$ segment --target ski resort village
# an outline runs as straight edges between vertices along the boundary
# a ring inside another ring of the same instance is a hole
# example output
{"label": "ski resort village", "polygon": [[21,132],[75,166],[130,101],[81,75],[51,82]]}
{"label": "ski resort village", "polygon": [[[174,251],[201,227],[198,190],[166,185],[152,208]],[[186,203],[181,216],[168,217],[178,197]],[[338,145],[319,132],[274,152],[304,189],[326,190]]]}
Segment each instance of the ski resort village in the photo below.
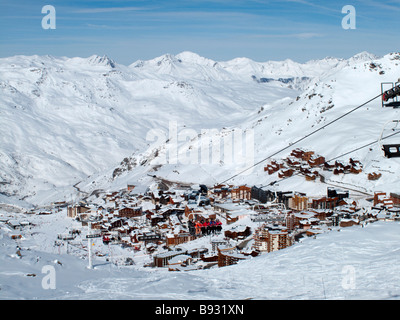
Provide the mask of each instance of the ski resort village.
{"label": "ski resort village", "polygon": [[[0,58],[0,299],[216,299],[382,299],[399,298],[400,181],[400,53],[396,52],[379,57],[364,51],[348,59],[328,58],[301,63],[290,60],[258,62],[245,58],[217,62],[187,51],[176,55],[168,54],[149,60],[139,60],[126,67],[105,56],[76,57],[20,56]],[[50,270],[55,270],[56,281],[49,281]]]}
{"label": "ski resort village", "polygon": [[[58,221],[45,236],[48,249],[54,253],[76,255],[87,260],[88,268],[94,268],[98,265],[106,263],[122,266],[134,266],[167,269],[171,271],[185,271],[224,267],[292,246],[306,237],[318,237],[319,234],[336,231],[356,225],[361,226],[380,220],[391,221],[400,221],[400,193],[375,192],[372,197],[358,192],[351,197],[348,191],[328,186],[324,197],[316,197],[297,190],[280,190],[273,186],[257,186],[221,184],[212,186],[200,185],[182,185],[165,181],[160,181],[148,186],[129,184],[123,189],[106,193],[98,191],[76,203],[57,202],[48,208],[34,209],[21,214],[5,213],[1,214],[1,227],[18,244],[29,238],[43,237],[43,228],[54,219]],[[297,148],[286,159],[269,162],[264,168],[265,175],[275,175],[280,179],[286,179],[297,173],[308,181],[320,180],[327,170],[336,175],[361,174],[363,164],[351,158],[347,164],[340,161],[326,163],[324,157],[316,155],[312,152]],[[18,245],[16,255],[21,257],[25,254]],[[379,179],[376,175],[368,174],[369,179]]]}

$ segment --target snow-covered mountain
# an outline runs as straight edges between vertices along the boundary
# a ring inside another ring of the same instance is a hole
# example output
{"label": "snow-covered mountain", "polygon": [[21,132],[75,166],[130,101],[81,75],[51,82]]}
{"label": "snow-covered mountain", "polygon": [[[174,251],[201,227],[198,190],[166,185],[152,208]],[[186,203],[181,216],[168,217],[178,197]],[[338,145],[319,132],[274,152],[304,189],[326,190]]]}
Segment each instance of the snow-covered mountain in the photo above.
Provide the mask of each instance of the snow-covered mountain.
{"label": "snow-covered mountain", "polygon": [[[363,171],[357,175],[335,175],[331,172],[322,172],[327,183],[371,194],[375,191],[395,192],[398,187],[400,165],[397,159],[386,159],[377,142],[385,123],[399,117],[397,109],[381,108],[381,100],[377,99],[360,109],[311,136],[295,146],[289,147],[292,143],[376,96],[381,93],[380,82],[397,81],[400,74],[400,55],[393,53],[380,58],[366,53],[361,53],[347,60],[338,60],[329,68],[322,68],[323,72],[317,76],[307,73],[303,73],[312,79],[308,86],[295,97],[282,98],[265,104],[257,111],[243,116],[234,126],[222,128],[213,132],[201,132],[188,141],[179,143],[178,152],[174,143],[166,143],[140,156],[135,155],[127,158],[120,165],[106,173],[92,176],[79,185],[86,190],[106,188],[111,184],[116,188],[121,188],[131,181],[143,181],[144,173],[169,180],[190,183],[196,182],[211,185],[222,182],[247,168],[252,168],[228,181],[233,184],[267,185],[279,179],[278,174],[268,175],[263,170],[264,159],[282,148],[288,147],[286,151],[274,156],[278,160],[287,157],[294,148],[302,147],[323,156],[328,160],[335,159],[349,162],[350,157],[357,159],[362,163]],[[279,190],[293,190],[314,195],[325,195],[327,185],[318,181],[306,182],[303,176],[296,176],[279,184]],[[368,173],[383,174],[378,181],[368,181]],[[217,161],[212,161],[211,157],[203,159],[202,154],[217,153]],[[384,137],[397,132],[391,131],[395,126],[388,126],[384,132]],[[128,170],[127,163],[142,163],[133,170]],[[168,160],[171,154],[177,154],[177,161],[173,162]],[[393,138],[385,140],[389,143],[398,143],[399,139]],[[238,137],[241,150],[232,142]],[[315,61],[315,65],[324,65],[327,61]],[[118,175],[117,179],[110,179],[114,174]],[[177,132],[185,136],[183,130]],[[257,167],[250,166],[260,162]],[[258,81],[259,85],[266,84]]]}
{"label": "snow-covered mountain", "polygon": [[[330,58],[300,64],[290,60],[259,63],[246,58],[217,62],[190,52],[183,52],[175,56],[169,54],[147,61],[137,61],[129,66],[120,65],[108,57],[75,58],[43,56],[17,56],[0,59],[0,175],[1,193],[36,203],[50,202],[61,197],[67,199],[80,188],[89,192],[97,188],[109,188],[121,185],[131,180],[139,180],[151,174],[178,181],[215,183],[229,177],[237,168],[237,163],[225,161],[202,165],[201,161],[192,163],[166,162],[170,148],[177,147],[170,141],[173,129],[183,137],[178,143],[180,152],[197,151],[203,137],[221,139],[241,130],[254,133],[254,162],[338,115],[380,93],[380,81],[396,81],[400,77],[399,54],[391,54],[381,58],[367,53],[361,53],[347,60]],[[311,139],[304,145],[328,157],[350,149],[359,143],[376,139],[383,123],[397,115],[397,110],[381,110],[377,101],[352,119],[343,120],[342,126],[324,130],[324,135]],[[240,183],[267,183],[269,178],[259,169],[234,181]],[[383,159],[375,147],[371,154],[364,151],[360,156],[368,156],[368,163],[379,166]],[[383,164],[382,170],[397,169],[396,162],[390,162],[390,168]]]}

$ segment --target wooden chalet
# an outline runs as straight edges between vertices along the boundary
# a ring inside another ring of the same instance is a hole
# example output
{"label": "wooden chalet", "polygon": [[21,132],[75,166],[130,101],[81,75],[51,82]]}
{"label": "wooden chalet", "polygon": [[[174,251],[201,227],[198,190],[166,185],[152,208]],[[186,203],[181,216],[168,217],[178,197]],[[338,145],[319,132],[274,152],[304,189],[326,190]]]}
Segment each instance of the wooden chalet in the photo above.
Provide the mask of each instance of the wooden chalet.
{"label": "wooden chalet", "polygon": [[314,151],[307,151],[300,148],[299,148],[292,150],[291,155],[291,156],[300,159],[304,161],[309,161],[314,154]]}
{"label": "wooden chalet", "polygon": [[376,205],[381,204],[387,209],[389,209],[393,208],[394,204],[393,199],[384,192],[375,192],[374,195],[374,206],[378,206]]}
{"label": "wooden chalet", "polygon": [[354,219],[345,219],[345,218],[340,220],[339,225],[341,227],[350,227],[356,225],[360,224],[359,223],[359,221]]}
{"label": "wooden chalet", "polygon": [[375,181],[381,178],[382,174],[381,173],[371,172],[373,173],[369,173],[367,177],[368,177],[368,180],[373,181]]}
{"label": "wooden chalet", "polygon": [[282,178],[291,177],[293,175],[294,171],[293,169],[281,169],[278,173],[278,177],[282,179]]}
{"label": "wooden chalet", "polygon": [[390,198],[392,199],[393,203],[393,205],[398,207],[399,205],[400,207],[400,193],[390,193]]}
{"label": "wooden chalet", "polygon": [[325,161],[325,157],[321,156],[314,155],[308,160],[308,164],[313,168],[314,167],[318,167],[324,165]]}
{"label": "wooden chalet", "polygon": [[236,264],[238,261],[247,259],[248,257],[240,253],[238,253],[235,247],[225,245],[221,245],[217,247],[218,255],[218,267],[223,267],[231,265]]}
{"label": "wooden chalet", "polygon": [[143,212],[142,211],[142,207],[123,207],[118,210],[118,216],[121,217],[130,218],[142,216]]}
{"label": "wooden chalet", "polygon": [[235,240],[239,239],[243,239],[251,235],[251,228],[248,226],[237,226],[239,227],[230,230],[226,230],[224,234],[226,238],[234,239]]}
{"label": "wooden chalet", "polygon": [[250,200],[251,198],[251,187],[250,187],[243,185],[232,189],[231,192],[231,197],[234,201],[236,199],[245,200]]}
{"label": "wooden chalet", "polygon": [[180,232],[172,234],[167,234],[166,237],[166,244],[168,247],[173,246],[179,245],[196,239],[197,237],[193,235],[192,235],[188,232],[181,230]]}
{"label": "wooden chalet", "polygon": [[323,198],[313,199],[312,198],[311,207],[311,208],[316,209],[332,209],[339,205],[339,198],[337,197],[332,198],[326,197],[321,197]]}
{"label": "wooden chalet", "polygon": [[191,263],[193,259],[190,255],[185,254],[181,254],[181,255],[174,256],[174,257],[168,260],[168,270],[171,271],[181,271],[187,269],[187,265],[188,267]]}
{"label": "wooden chalet", "polygon": [[168,261],[176,256],[184,254],[186,254],[186,252],[178,251],[169,251],[162,253],[158,254],[153,257],[153,262],[155,267],[164,267],[168,266]]}

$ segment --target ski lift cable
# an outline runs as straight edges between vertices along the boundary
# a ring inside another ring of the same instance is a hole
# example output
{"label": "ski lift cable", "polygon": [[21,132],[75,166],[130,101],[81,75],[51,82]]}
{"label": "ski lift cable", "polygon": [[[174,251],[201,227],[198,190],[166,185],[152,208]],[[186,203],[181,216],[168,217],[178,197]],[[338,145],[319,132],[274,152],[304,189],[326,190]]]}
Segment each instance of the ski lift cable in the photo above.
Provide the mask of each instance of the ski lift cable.
{"label": "ski lift cable", "polygon": [[361,108],[380,97],[385,93],[382,93],[372,98],[360,105],[354,108],[342,115],[308,134],[292,143],[268,156],[242,171],[221,182],[221,184],[223,184],[249,170],[265,161],[275,156],[285,150],[292,147],[302,141],[320,131],[332,124],[340,120],[350,114]]}
{"label": "ski lift cable", "polygon": [[[356,148],[340,155],[330,159],[325,162],[329,162],[335,160],[352,153],[367,147],[374,144],[379,143],[379,140],[377,140]],[[273,185],[274,184],[278,183],[291,178],[295,176],[297,176],[301,174],[301,172],[298,172],[298,173],[291,175],[293,176],[283,178],[279,180],[273,182],[267,185],[264,185],[259,188],[261,188]],[[400,134],[400,131],[397,132],[392,134],[391,134],[382,138],[381,140],[384,140],[389,138],[398,134]],[[318,165],[315,167],[320,167],[323,165]]]}

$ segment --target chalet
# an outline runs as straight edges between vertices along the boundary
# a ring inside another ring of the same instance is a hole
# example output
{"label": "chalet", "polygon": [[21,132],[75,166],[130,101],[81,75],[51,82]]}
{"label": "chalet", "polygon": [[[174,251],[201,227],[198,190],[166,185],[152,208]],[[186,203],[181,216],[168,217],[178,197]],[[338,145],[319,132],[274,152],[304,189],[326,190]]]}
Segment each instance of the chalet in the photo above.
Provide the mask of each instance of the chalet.
{"label": "chalet", "polygon": [[390,198],[392,199],[393,203],[394,206],[399,207],[400,205],[400,193],[390,193]]}
{"label": "chalet", "polygon": [[170,233],[166,235],[166,244],[168,247],[173,246],[179,245],[196,239],[197,237],[192,235],[189,233],[182,230],[180,232],[172,234]]}
{"label": "chalet", "polygon": [[309,236],[315,236],[319,234],[323,233],[322,229],[317,227],[312,227],[306,230],[306,235]]}
{"label": "chalet", "polygon": [[312,225],[312,222],[308,219],[304,219],[299,221],[300,227],[301,229],[306,230],[310,229]]}
{"label": "chalet", "polygon": [[362,172],[362,166],[358,164],[353,164],[355,165],[352,165],[350,169],[350,173],[354,174],[358,174]]}
{"label": "chalet", "polygon": [[208,190],[208,194],[211,198],[212,195],[214,198],[221,199],[227,198],[231,193],[231,186],[223,185],[216,185],[212,190]]}
{"label": "chalet", "polygon": [[285,167],[285,165],[283,161],[273,160],[265,167],[264,166],[264,171],[269,173],[268,174],[270,175],[276,172]]}
{"label": "chalet", "polygon": [[236,188],[233,188],[231,191],[231,197],[232,199],[249,200],[251,199],[251,188],[244,185]]}
{"label": "chalet", "polygon": [[325,220],[329,217],[333,215],[333,210],[331,209],[309,209],[308,211],[314,214],[314,217],[321,221]]}
{"label": "chalet", "polygon": [[113,201],[114,201],[116,196],[118,195],[118,192],[114,192],[110,193],[107,193],[105,196],[105,198],[106,202]]}
{"label": "chalet", "polygon": [[165,219],[162,215],[158,214],[148,211],[146,211],[146,216],[147,220],[149,220],[152,227],[156,226],[159,222],[165,221]]}
{"label": "chalet", "polygon": [[119,217],[131,218],[136,217],[142,216],[142,207],[123,207],[119,209],[117,213]]}
{"label": "chalet", "polygon": [[334,165],[326,163],[324,165],[324,170],[327,170],[332,171],[332,169],[335,175],[351,173],[356,174],[358,174],[362,172],[363,167],[360,161],[352,158],[350,158],[348,163],[344,163],[344,162],[340,160],[336,160],[334,164]]}
{"label": "chalet", "polygon": [[111,219],[109,222],[109,229],[107,230],[110,230],[118,228],[123,226],[124,220],[120,218],[114,217],[116,218]]}
{"label": "chalet", "polygon": [[306,181],[315,181],[319,175],[318,173],[310,173],[312,174],[307,174],[305,175]]}
{"label": "chalet", "polygon": [[371,172],[373,173],[369,173],[367,177],[368,177],[368,180],[373,181],[375,181],[381,178],[382,174],[381,173]]}
{"label": "chalet", "polygon": [[153,262],[155,267],[164,267],[168,266],[168,261],[176,256],[181,255],[186,253],[187,252],[177,251],[169,251],[162,253],[158,254],[153,257]]}
{"label": "chalet", "polygon": [[374,195],[374,206],[381,204],[387,209],[389,209],[393,208],[394,203],[392,198],[385,193],[383,192],[375,192]]}
{"label": "chalet", "polygon": [[50,211],[41,211],[37,214],[42,215],[50,215],[53,213]]}
{"label": "chalet", "polygon": [[282,179],[283,178],[291,177],[293,175],[294,171],[293,169],[281,169],[278,173],[278,177]]}
{"label": "chalet", "polygon": [[60,201],[58,202],[54,202],[53,205],[57,208],[63,208],[68,206],[69,205],[65,202],[67,201]]}
{"label": "chalet", "polygon": [[359,223],[359,221],[355,219],[346,219],[344,218],[340,220],[339,226],[342,227],[350,227],[354,225],[358,225]]}
{"label": "chalet", "polygon": [[338,206],[339,200],[339,198],[337,197],[332,198],[326,197],[321,197],[323,198],[313,199],[312,198],[311,208],[316,209],[332,209]]}
{"label": "chalet", "polygon": [[188,265],[190,265],[193,259],[190,255],[182,254],[175,256],[167,261],[169,271],[180,271],[185,270]]}
{"label": "chalet", "polygon": [[238,209],[229,211],[225,214],[225,218],[227,219],[227,223],[229,224],[240,220],[245,218],[252,214],[256,213],[255,211],[249,210],[243,207],[239,206]]}
{"label": "chalet", "polygon": [[315,218],[315,212],[311,211],[303,211],[301,212],[294,212],[292,213],[294,218],[294,226],[298,226],[302,228],[304,228],[304,226],[311,225],[312,223],[312,221],[319,220]]}
{"label": "chalet", "polygon": [[293,150],[292,149],[291,156],[295,157],[299,159],[302,159],[303,153],[304,155],[304,150],[303,150],[299,148]]}
{"label": "chalet", "polygon": [[313,173],[311,171],[311,167],[308,165],[303,165],[305,164],[301,165],[299,169],[302,174],[309,174]]}
{"label": "chalet", "polygon": [[335,164],[334,164],[330,162],[325,162],[324,165],[323,169],[327,171],[333,171],[335,168]]}
{"label": "chalet", "polygon": [[345,169],[340,167],[339,168],[335,168],[333,171],[333,174],[336,175],[344,174],[345,173]]}
{"label": "chalet", "polygon": [[351,165],[350,164],[346,164],[342,161],[340,160],[336,160],[335,163],[335,167],[338,169],[342,169],[344,171],[349,171],[351,167]]}
{"label": "chalet", "polygon": [[246,258],[249,258],[242,254],[237,252],[236,248],[232,246],[223,245],[219,245],[217,249],[218,253],[218,267],[223,267],[231,265],[236,264],[238,261],[248,259]]}
{"label": "chalet", "polygon": [[304,161],[309,161],[314,154],[314,152],[312,151],[307,151],[300,148],[296,148],[298,149],[292,150],[291,155],[293,157],[300,159]]}
{"label": "chalet", "polygon": [[290,156],[286,158],[286,162],[290,167],[297,166],[301,165],[301,161],[298,159],[294,157]]}
{"label": "chalet", "polygon": [[226,230],[224,234],[226,238],[234,239],[235,240],[239,239],[243,239],[251,235],[251,229],[249,226],[245,226],[241,225],[240,226],[236,226],[236,227],[230,230]]}
{"label": "chalet", "polygon": [[161,239],[161,235],[160,234],[153,231],[147,230],[141,231],[135,230],[135,231],[131,233],[131,241],[136,243],[141,242],[143,242],[146,246],[151,243],[154,244],[158,243]]}
{"label": "chalet", "polygon": [[308,161],[309,166],[313,168],[314,167],[318,167],[324,165],[325,161],[325,158],[322,156],[312,155]]}
{"label": "chalet", "polygon": [[212,208],[210,207],[200,207],[189,205],[187,205],[184,210],[184,213],[187,218],[192,221],[196,222],[200,221],[215,220],[216,218],[216,213],[210,209]]}

